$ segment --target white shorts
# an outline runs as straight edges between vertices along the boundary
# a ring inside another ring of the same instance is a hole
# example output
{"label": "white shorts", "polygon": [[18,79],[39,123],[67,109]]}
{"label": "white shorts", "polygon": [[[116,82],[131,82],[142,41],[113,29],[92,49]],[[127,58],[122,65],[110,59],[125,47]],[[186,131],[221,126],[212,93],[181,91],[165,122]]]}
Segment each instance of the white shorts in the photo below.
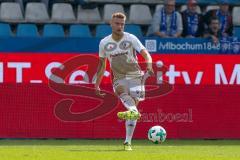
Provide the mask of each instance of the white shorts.
{"label": "white shorts", "polygon": [[135,78],[127,78],[116,80],[113,84],[113,89],[115,93],[116,88],[119,86],[123,86],[124,88],[124,92],[127,93],[133,98],[139,101],[143,101],[145,98],[145,88],[144,84],[143,79],[142,77],[139,77]]}

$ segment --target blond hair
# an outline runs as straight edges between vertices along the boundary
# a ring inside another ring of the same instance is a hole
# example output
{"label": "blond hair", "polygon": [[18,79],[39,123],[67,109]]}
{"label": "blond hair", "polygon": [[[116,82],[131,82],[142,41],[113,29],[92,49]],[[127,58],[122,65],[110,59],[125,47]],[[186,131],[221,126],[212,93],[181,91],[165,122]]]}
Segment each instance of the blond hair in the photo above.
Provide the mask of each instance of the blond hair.
{"label": "blond hair", "polygon": [[126,20],[126,18],[125,14],[120,12],[117,12],[112,14],[112,20],[114,18],[118,18]]}

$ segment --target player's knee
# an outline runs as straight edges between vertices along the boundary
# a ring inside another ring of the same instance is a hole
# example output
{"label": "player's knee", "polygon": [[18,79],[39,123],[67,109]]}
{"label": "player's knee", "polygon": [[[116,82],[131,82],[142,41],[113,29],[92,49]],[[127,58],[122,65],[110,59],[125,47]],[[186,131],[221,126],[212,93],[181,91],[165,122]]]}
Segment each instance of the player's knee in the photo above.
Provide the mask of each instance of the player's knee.
{"label": "player's knee", "polygon": [[136,106],[138,106],[139,102],[139,100],[135,98],[134,99]]}
{"label": "player's knee", "polygon": [[122,86],[118,86],[115,91],[118,96],[119,96],[123,93],[125,92],[124,87]]}

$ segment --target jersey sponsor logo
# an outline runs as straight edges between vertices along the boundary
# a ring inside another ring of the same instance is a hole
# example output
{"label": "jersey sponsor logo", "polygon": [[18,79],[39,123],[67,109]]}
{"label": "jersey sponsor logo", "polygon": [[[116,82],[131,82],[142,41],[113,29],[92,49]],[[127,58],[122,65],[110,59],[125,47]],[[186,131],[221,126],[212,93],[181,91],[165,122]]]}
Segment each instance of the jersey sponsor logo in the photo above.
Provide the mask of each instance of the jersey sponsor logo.
{"label": "jersey sponsor logo", "polygon": [[122,41],[119,46],[120,49],[125,50],[126,50],[132,46],[132,43],[129,41]]}
{"label": "jersey sponsor logo", "polygon": [[107,43],[104,47],[105,51],[109,51],[107,52],[115,50],[117,47],[118,46],[114,43],[111,42]]}
{"label": "jersey sponsor logo", "polygon": [[113,57],[115,57],[125,55],[129,54],[128,53],[127,51],[125,52],[117,52],[110,54],[111,59]]}

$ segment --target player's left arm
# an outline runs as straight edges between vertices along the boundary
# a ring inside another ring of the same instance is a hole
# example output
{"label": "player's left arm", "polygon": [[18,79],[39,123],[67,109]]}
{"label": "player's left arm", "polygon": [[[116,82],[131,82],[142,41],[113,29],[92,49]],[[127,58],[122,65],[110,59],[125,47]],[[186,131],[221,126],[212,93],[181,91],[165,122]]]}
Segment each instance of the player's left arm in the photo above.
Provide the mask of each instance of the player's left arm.
{"label": "player's left arm", "polygon": [[147,65],[147,70],[150,75],[153,75],[154,73],[152,66],[152,58],[150,54],[147,50],[139,40],[136,36],[132,35],[131,35],[133,47],[136,51],[142,55],[145,60],[145,62]]}
{"label": "player's left arm", "polygon": [[154,72],[152,66],[152,58],[150,54],[146,49],[142,49],[140,52],[140,53],[143,57],[145,60],[145,62],[147,66],[147,70],[150,75],[154,75]]}

